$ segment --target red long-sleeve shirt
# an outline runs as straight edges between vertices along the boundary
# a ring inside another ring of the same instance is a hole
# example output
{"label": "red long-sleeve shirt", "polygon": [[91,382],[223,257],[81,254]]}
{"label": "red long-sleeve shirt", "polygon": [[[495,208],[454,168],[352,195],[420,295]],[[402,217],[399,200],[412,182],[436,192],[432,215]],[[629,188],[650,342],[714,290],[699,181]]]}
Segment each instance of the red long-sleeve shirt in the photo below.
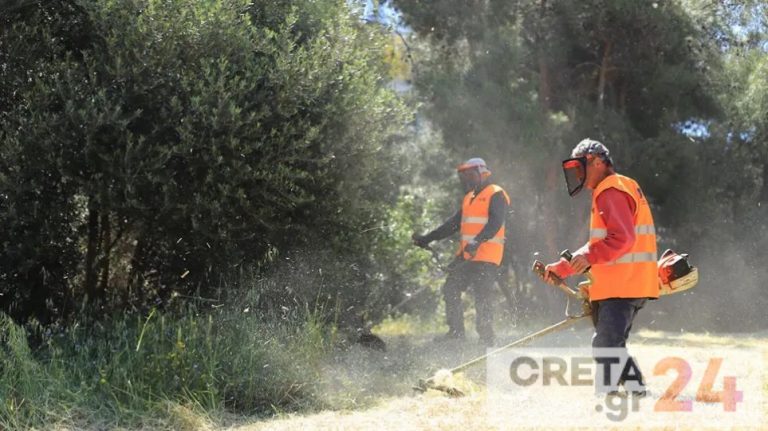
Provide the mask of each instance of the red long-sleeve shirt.
{"label": "red long-sleeve shirt", "polygon": [[635,240],[634,214],[636,209],[636,204],[629,194],[614,188],[608,188],[597,197],[596,203],[599,216],[603,219],[607,232],[606,237],[592,244],[588,243],[576,253],[583,254],[592,265],[606,263],[614,261],[629,251],[634,244]]}
{"label": "red long-sleeve shirt", "polygon": [[[602,218],[607,230],[607,236],[591,244],[587,243],[574,253],[586,257],[590,265],[607,263],[614,261],[629,251],[634,244],[635,240],[634,214],[636,209],[636,204],[629,194],[614,188],[608,188],[597,197],[596,202],[598,215]],[[558,276],[565,277],[574,275],[574,271],[563,259],[563,263],[558,265]]]}

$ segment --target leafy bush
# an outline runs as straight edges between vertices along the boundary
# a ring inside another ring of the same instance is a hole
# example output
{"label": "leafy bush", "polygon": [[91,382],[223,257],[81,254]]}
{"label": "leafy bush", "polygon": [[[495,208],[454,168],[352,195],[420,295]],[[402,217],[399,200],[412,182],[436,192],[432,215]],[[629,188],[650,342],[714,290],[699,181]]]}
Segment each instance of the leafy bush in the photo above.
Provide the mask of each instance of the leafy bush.
{"label": "leafy bush", "polygon": [[405,165],[395,135],[406,119],[404,107],[384,85],[383,46],[386,40],[377,29],[363,26],[342,0],[293,2],[201,1],[51,2],[23,15],[0,32],[0,45],[9,58],[24,58],[22,64],[0,69],[2,80],[10,85],[0,93],[0,214],[7,226],[0,235],[0,287],[4,309],[19,320],[71,314],[82,296],[100,305],[85,310],[99,316],[101,308],[146,310],[154,303],[168,301],[174,292],[206,294],[232,271],[264,268],[281,253],[322,242],[324,250],[341,255],[369,255],[371,240],[360,228],[383,219],[386,206],[396,201],[404,177],[398,168]]}

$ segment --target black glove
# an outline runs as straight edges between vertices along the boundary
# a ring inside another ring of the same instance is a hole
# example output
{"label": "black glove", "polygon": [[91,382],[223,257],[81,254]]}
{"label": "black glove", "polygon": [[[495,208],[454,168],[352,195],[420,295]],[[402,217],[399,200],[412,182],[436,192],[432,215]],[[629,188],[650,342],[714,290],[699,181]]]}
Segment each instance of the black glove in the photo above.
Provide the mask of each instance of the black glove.
{"label": "black glove", "polygon": [[418,234],[419,233],[414,233],[412,236],[412,240],[415,245],[419,247],[424,249],[428,248],[430,240],[426,236]]}
{"label": "black glove", "polygon": [[469,254],[471,258],[474,258],[480,245],[480,243],[473,240],[469,242],[468,242],[466,246],[464,247],[464,251]]}

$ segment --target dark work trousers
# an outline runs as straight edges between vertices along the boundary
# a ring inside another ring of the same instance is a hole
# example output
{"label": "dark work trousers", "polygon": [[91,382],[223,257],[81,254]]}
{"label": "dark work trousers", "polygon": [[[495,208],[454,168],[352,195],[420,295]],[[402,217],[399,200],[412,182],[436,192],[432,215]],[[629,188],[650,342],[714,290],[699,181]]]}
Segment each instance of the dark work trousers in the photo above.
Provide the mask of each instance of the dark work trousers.
{"label": "dark work trousers", "polygon": [[481,340],[487,343],[494,341],[494,333],[492,325],[493,317],[493,309],[490,299],[493,286],[498,274],[498,265],[484,262],[463,261],[453,265],[442,288],[445,302],[446,318],[450,334],[456,336],[464,336],[464,328],[463,305],[461,299],[462,292],[471,287],[475,299],[476,315],[476,328]]}
{"label": "dark work trousers", "polygon": [[[611,298],[592,302],[592,319],[595,326],[595,333],[592,339],[592,348],[622,348],[626,354],[626,343],[636,314],[647,302],[646,298]],[[617,381],[609,383],[617,390],[619,384],[624,383],[626,375],[622,374]],[[639,377],[640,383],[644,387],[644,380],[641,373]],[[629,357],[627,359],[637,365],[633,358]]]}

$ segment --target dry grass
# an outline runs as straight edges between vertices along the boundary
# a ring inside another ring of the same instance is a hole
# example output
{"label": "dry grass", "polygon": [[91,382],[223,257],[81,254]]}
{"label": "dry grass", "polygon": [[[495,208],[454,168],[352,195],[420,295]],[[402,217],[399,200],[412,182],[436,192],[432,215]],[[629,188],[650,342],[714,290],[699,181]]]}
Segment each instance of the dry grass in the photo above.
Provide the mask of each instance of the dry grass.
{"label": "dry grass", "polygon": [[[440,346],[427,341],[425,336],[417,337],[407,335],[408,329],[414,329],[412,323],[400,324],[394,322],[386,336],[391,348],[385,357],[362,357],[357,351],[358,360],[365,360],[369,376],[358,382],[362,386],[368,385],[371,397],[357,409],[347,409],[336,411],[324,411],[312,414],[283,414],[270,419],[235,425],[230,428],[239,431],[278,430],[351,430],[374,429],[409,430],[490,430],[515,428],[514,420],[496,424],[487,413],[486,390],[482,384],[484,367],[468,371],[468,375],[452,376],[453,383],[467,394],[464,398],[454,399],[433,391],[418,395],[408,389],[419,369],[425,377],[441,368],[453,366],[474,353],[468,346]],[[762,349],[765,363],[768,364],[768,333],[746,335],[680,334],[655,331],[639,331],[633,338],[635,345],[655,345],[669,347],[687,346],[703,348],[744,347]],[[563,335],[572,344],[587,343],[590,333],[589,327],[582,326]],[[718,429],[716,424],[705,422],[692,426],[679,426],[674,423],[654,429]],[[344,362],[339,364],[343,369],[335,372],[353,375],[363,365],[359,362]],[[763,410],[768,412],[768,382],[763,375]],[[552,414],[545,401],[535,404],[541,415]],[[381,366],[388,370],[384,375],[377,375],[375,368]],[[556,337],[546,341],[548,346],[558,345]],[[512,334],[511,339],[520,334]]]}

